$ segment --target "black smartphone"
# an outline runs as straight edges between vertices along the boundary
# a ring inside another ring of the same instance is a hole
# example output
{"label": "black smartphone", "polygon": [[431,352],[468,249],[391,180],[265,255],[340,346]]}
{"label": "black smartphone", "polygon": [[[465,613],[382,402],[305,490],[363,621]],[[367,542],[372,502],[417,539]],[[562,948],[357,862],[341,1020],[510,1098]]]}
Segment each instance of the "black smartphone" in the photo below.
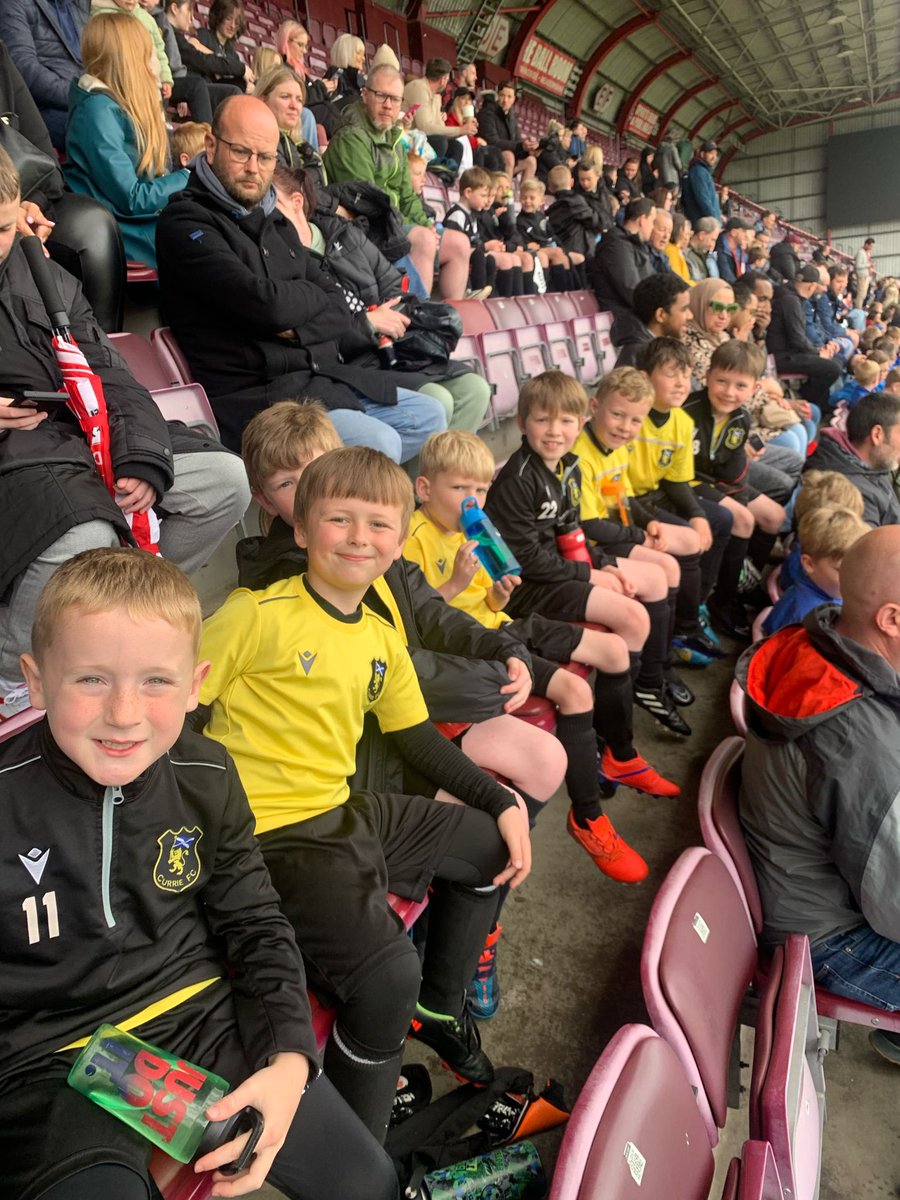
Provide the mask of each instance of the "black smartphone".
{"label": "black smartphone", "polygon": [[756,433],[753,433],[748,436],[748,444],[758,451],[764,450],[765,444],[760,435]]}
{"label": "black smartphone", "polygon": [[68,403],[69,398],[67,393],[43,391],[35,391],[25,390],[12,398],[12,407],[33,408],[50,413],[57,411]]}

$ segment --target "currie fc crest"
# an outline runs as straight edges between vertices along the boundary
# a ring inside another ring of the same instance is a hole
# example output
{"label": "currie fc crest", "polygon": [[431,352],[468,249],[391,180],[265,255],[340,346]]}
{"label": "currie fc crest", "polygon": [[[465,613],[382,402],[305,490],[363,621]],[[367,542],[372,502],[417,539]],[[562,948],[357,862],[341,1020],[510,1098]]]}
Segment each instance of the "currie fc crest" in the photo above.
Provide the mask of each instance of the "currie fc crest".
{"label": "currie fc crest", "polygon": [[183,827],[178,831],[167,830],[156,840],[161,848],[153,870],[153,880],[157,887],[166,892],[182,892],[188,889],[198,880],[201,870],[201,863],[199,853],[199,843],[203,835],[202,830],[196,827],[189,829]]}
{"label": "currie fc crest", "polygon": [[373,659],[371,662],[372,672],[367,689],[367,699],[370,703],[374,703],[380,695],[383,689],[387,666],[385,661],[378,659]]}

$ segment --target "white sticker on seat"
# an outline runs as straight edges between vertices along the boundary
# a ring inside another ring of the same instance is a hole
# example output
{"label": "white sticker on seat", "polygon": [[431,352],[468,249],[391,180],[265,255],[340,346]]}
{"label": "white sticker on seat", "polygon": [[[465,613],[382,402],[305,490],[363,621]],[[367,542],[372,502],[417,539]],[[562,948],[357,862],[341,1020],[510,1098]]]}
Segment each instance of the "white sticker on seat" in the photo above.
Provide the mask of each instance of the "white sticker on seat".
{"label": "white sticker on seat", "polygon": [[692,922],[692,926],[702,943],[706,944],[710,933],[709,927],[703,918],[699,913],[695,913]]}
{"label": "white sticker on seat", "polygon": [[629,1170],[636,1183],[640,1186],[646,1163],[646,1160],[639,1150],[630,1140],[625,1146],[624,1153]]}

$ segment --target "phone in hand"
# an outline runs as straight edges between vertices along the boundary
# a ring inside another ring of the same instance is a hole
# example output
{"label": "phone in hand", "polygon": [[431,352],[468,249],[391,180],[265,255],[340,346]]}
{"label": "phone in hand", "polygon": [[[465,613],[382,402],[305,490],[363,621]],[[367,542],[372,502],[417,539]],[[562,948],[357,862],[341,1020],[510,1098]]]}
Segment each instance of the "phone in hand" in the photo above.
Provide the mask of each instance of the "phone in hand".
{"label": "phone in hand", "polygon": [[765,443],[758,433],[753,433],[749,435],[747,440],[749,445],[756,451],[763,451],[765,447]]}
{"label": "phone in hand", "polygon": [[67,393],[43,391],[33,391],[27,390],[13,396],[11,406],[19,408],[33,408],[52,413],[67,405],[69,398]]}

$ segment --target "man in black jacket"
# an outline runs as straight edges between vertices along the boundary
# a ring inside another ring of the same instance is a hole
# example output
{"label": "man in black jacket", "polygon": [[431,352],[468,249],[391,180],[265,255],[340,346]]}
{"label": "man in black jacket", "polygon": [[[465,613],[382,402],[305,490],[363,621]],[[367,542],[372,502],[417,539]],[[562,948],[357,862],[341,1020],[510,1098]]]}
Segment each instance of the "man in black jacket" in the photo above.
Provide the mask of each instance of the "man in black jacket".
{"label": "man in black jacket", "polygon": [[496,99],[489,96],[485,98],[477,116],[479,137],[484,139],[488,146],[498,148],[503,154],[506,173],[511,177],[515,174],[521,175],[523,181],[534,177],[537,169],[537,155],[539,144],[529,139],[519,139],[516,117],[513,110],[516,100],[516,86],[514,82],[508,81],[501,84],[497,91]]}
{"label": "man in black jacket", "polygon": [[767,332],[766,345],[769,352],[775,355],[778,372],[806,374],[807,379],[799,388],[800,396],[823,409],[828,408],[829,390],[841,373],[841,366],[826,350],[815,347],[807,337],[804,304],[819,288],[819,269],[810,263],[801,267],[795,280],[783,284],[775,290],[772,308],[772,319]]}
{"label": "man in black jacket", "polygon": [[213,400],[225,444],[238,448],[242,431],[252,415],[276,400],[312,396],[326,404],[344,443],[371,445],[400,462],[413,458],[429,435],[447,426],[441,402],[406,387],[403,373],[379,369],[375,333],[364,313],[351,314],[337,285],[302,245],[291,222],[277,210],[273,181],[279,132],[275,117],[261,100],[239,95],[222,104],[184,191],[173,197],[160,215],[157,228],[157,254],[163,308],[196,377]]}
{"label": "man in black jacket", "polygon": [[98,325],[75,279],[53,263],[48,263],[70,318],[72,335],[102,383],[109,416],[111,457],[117,493],[111,497],[100,477],[83,433],[65,404],[52,408],[53,415],[35,408],[13,406],[12,399],[29,390],[58,391],[62,377],[52,348],[50,322],[15,232],[19,178],[6,153],[0,150],[0,495],[3,522],[0,537],[0,713],[8,715],[21,705],[19,655],[29,649],[34,609],[40,590],[58,566],[79,551],[131,539],[126,514],[154,508],[161,519],[160,552],[190,573],[200,568],[248,507],[249,489],[241,461],[208,439],[175,423],[170,429],[147,391],[135,380]]}
{"label": "man in black jacket", "polygon": [[643,197],[627,203],[623,226],[613,225],[604,235],[588,266],[588,276],[601,310],[614,312],[615,320],[611,333],[613,344],[618,345],[625,341],[636,320],[633,310],[632,295],[636,283],[655,272],[647,245],[653,227],[656,209],[651,199]]}

